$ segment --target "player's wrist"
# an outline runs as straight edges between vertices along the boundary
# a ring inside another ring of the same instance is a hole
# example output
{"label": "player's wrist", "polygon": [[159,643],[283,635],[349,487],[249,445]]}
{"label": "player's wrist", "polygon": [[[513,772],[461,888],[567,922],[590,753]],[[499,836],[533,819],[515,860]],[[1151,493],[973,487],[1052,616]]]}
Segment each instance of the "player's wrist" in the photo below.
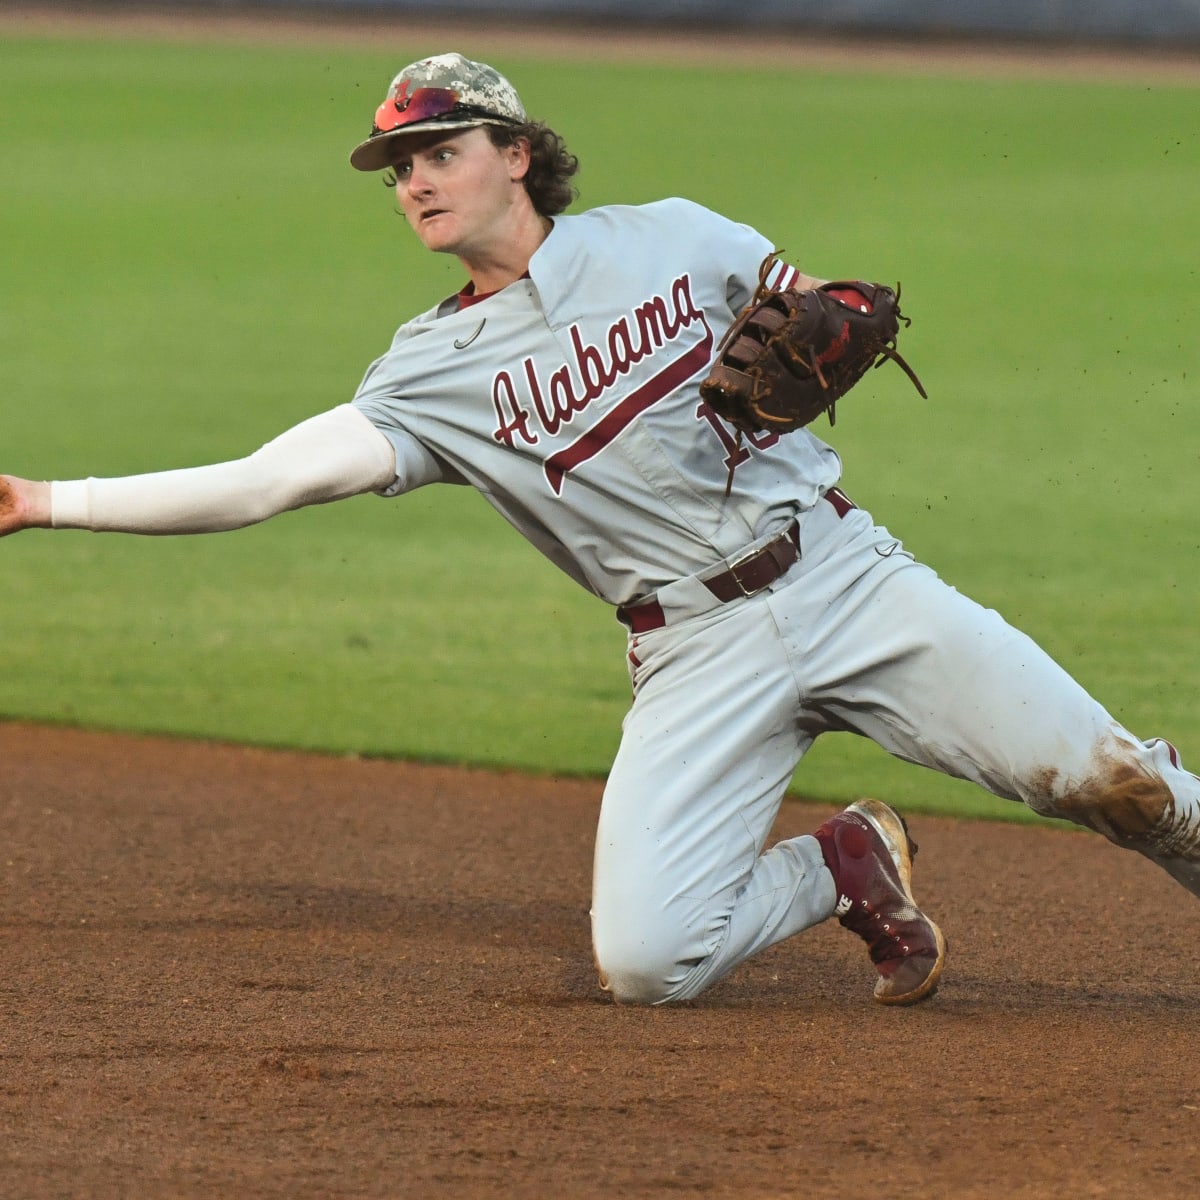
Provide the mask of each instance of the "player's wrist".
{"label": "player's wrist", "polygon": [[47,482],[26,480],[10,476],[0,476],[0,536],[16,532],[26,528],[49,527],[51,523],[51,509],[50,486]]}
{"label": "player's wrist", "polygon": [[52,524],[51,484],[45,481],[24,481],[26,485],[25,490],[26,507],[25,522],[27,528],[49,528]]}

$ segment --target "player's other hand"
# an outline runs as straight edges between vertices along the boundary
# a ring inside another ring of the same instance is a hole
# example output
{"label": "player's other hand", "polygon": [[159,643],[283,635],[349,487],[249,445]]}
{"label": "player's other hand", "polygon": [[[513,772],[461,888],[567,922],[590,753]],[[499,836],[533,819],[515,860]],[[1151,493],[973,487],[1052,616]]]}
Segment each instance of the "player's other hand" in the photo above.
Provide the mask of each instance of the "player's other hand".
{"label": "player's other hand", "polygon": [[51,523],[50,500],[50,487],[48,483],[31,481],[0,474],[0,537],[31,527],[49,527]]}

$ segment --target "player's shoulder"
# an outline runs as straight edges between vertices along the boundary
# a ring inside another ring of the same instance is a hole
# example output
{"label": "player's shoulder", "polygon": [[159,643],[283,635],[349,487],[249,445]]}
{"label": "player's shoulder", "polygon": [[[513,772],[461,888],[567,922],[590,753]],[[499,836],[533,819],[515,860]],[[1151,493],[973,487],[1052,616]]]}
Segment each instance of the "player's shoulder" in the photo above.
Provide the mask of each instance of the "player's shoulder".
{"label": "player's shoulder", "polygon": [[[616,263],[649,256],[661,262],[676,261],[713,264],[743,257],[745,246],[752,242],[756,249],[762,240],[754,231],[694,201],[676,196],[642,204],[617,204],[601,206],[556,218],[553,231],[535,256],[532,268],[536,280],[540,269],[562,270],[586,261],[590,268],[607,259]],[[758,250],[756,264],[765,251]]]}
{"label": "player's shoulder", "polygon": [[736,222],[692,200],[680,197],[669,197],[640,204],[615,204],[600,206],[578,213],[556,218],[556,225],[583,230],[596,229],[623,230],[662,228],[685,234],[699,227],[711,228],[719,226],[735,227]]}
{"label": "player's shoulder", "polygon": [[432,330],[446,303],[444,300],[441,304],[409,318],[402,322],[393,335],[392,344],[393,349],[417,336]]}

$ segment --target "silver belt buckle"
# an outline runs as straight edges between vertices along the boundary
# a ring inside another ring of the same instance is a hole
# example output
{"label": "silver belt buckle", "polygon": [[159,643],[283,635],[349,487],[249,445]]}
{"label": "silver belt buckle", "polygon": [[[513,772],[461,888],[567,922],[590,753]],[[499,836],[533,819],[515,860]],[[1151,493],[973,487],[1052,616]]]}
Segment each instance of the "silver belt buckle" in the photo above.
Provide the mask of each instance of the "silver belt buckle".
{"label": "silver belt buckle", "polygon": [[754,550],[746,553],[728,564],[727,570],[737,585],[743,596],[749,598],[765,590],[784,573],[781,571],[762,585],[748,590],[739,575],[737,568],[747,562],[764,554],[769,555],[773,562],[777,561],[768,549],[778,542],[791,542],[786,529]]}

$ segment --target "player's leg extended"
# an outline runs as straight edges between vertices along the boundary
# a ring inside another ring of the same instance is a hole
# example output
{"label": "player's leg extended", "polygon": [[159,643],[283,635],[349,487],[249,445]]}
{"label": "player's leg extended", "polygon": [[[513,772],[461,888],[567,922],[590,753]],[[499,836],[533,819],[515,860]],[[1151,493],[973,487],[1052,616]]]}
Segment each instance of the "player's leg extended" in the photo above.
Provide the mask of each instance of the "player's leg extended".
{"label": "player's leg extended", "polygon": [[877,578],[856,588],[857,600],[846,604],[807,662],[819,695],[813,697],[834,722],[867,735],[896,755],[981,784],[999,796],[1019,800],[1042,814],[1064,818],[1099,831],[1118,845],[1136,849],[1163,867],[1192,892],[1200,896],[1200,779],[1184,770],[1172,745],[1159,739],[1143,742],[1127,731],[1064,670],[1026,636],[941,582],[931,570],[895,555],[872,572]]}
{"label": "player's leg extended", "polygon": [[602,981],[618,1000],[650,1004],[693,997],[748,956],[833,914],[836,889],[815,837],[791,839],[763,849],[797,759],[811,740],[796,723],[796,690],[767,605],[757,597],[634,640],[636,696],[605,791],[596,840],[592,918],[594,951]]}

